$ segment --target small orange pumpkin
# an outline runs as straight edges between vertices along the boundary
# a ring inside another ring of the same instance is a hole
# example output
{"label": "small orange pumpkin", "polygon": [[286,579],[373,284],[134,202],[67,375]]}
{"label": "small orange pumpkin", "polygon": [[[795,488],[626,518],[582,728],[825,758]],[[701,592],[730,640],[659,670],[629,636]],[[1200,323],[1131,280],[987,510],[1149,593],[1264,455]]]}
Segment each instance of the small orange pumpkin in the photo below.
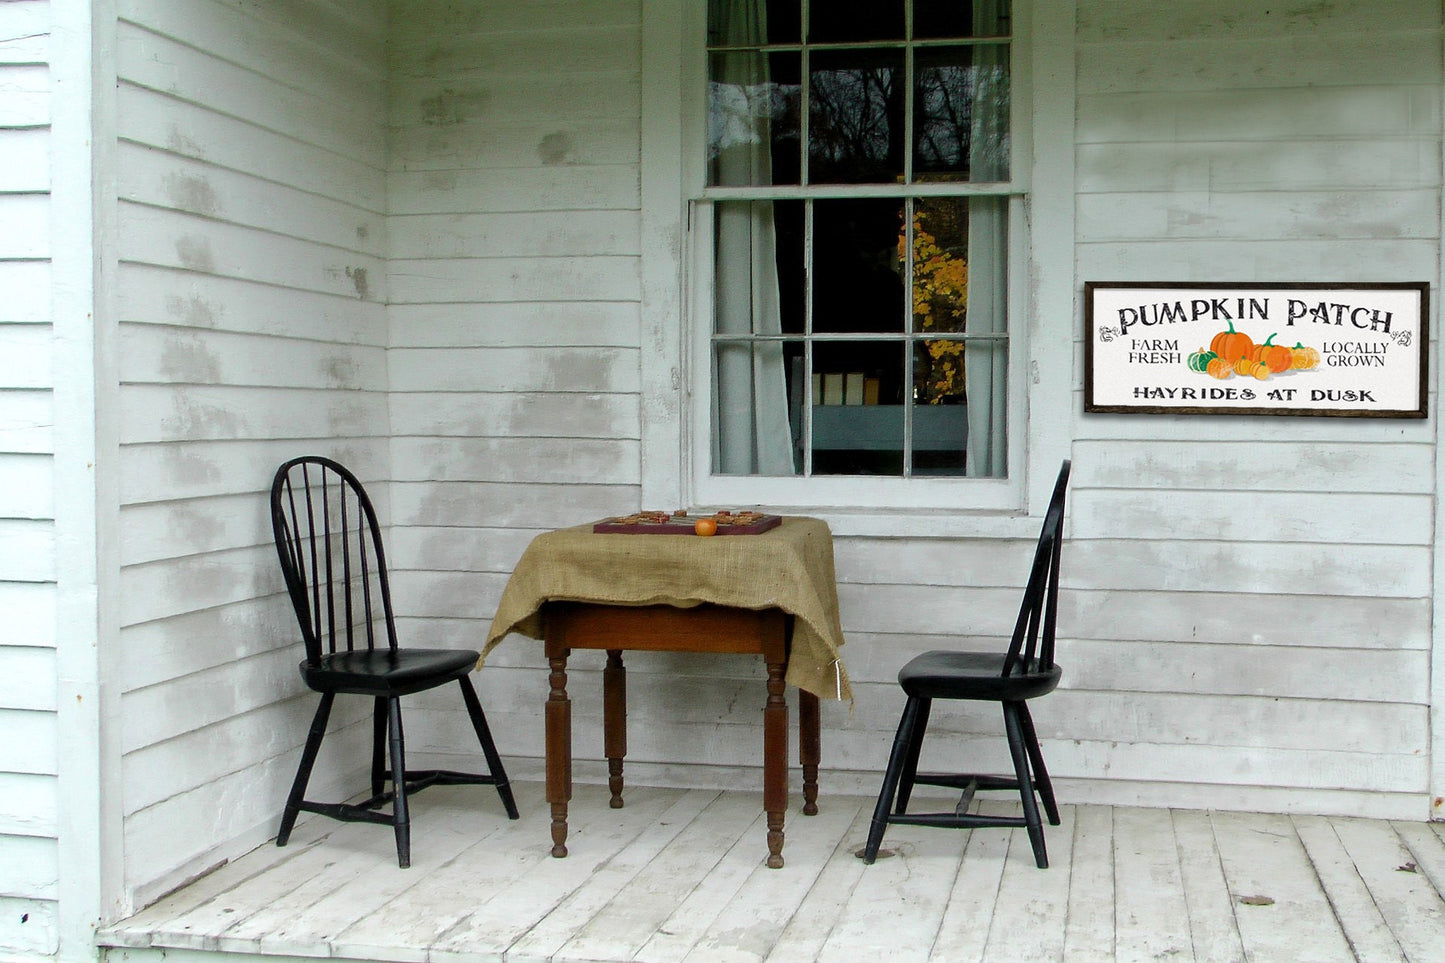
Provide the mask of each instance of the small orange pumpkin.
{"label": "small orange pumpkin", "polygon": [[1208,362],[1206,370],[1207,374],[1217,379],[1223,380],[1229,378],[1233,372],[1232,366],[1222,358],[1216,357]]}
{"label": "small orange pumpkin", "polygon": [[1318,366],[1320,362],[1320,354],[1318,350],[1312,347],[1304,346],[1298,342],[1292,350],[1292,367],[1296,370],[1309,370]]}
{"label": "small orange pumpkin", "polygon": [[1210,348],[1217,355],[1232,364],[1241,358],[1248,356],[1254,346],[1252,339],[1248,335],[1234,331],[1233,322],[1229,321],[1228,331],[1217,333],[1211,341]]}
{"label": "small orange pumpkin", "polygon": [[1254,360],[1265,364],[1270,372],[1277,373],[1290,369],[1293,362],[1293,351],[1285,346],[1272,344],[1272,340],[1277,334],[1271,334],[1263,344],[1255,346],[1249,355]]}

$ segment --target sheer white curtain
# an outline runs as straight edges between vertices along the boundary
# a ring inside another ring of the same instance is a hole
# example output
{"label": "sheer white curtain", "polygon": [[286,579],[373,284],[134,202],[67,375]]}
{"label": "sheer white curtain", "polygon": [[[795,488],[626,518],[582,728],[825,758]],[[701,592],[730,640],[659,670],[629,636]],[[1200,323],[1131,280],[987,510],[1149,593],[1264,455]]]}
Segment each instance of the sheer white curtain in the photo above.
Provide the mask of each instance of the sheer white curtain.
{"label": "sheer white curtain", "polygon": [[[788,413],[784,355],[781,342],[718,345],[714,415],[714,466],[722,474],[792,475],[796,472]],[[718,203],[715,221],[715,328],[722,334],[781,334],[775,227],[771,202]],[[713,66],[710,112],[713,184],[763,186],[771,184],[770,113],[772,101],[766,56],[758,53],[724,53]],[[712,4],[713,34],[723,45],[762,43],[766,38],[765,0],[721,0]]]}
{"label": "sheer white curtain", "polygon": [[[965,371],[969,428],[967,440],[966,474],[971,477],[1001,477],[1007,473],[1007,431],[1006,416],[1007,352],[1000,341],[970,342],[965,349]],[[967,334],[1003,334],[1007,329],[1007,197],[973,197],[969,203]],[[995,181],[1007,177],[1008,149],[1009,90],[1005,48],[981,44],[974,51],[975,85],[970,134],[970,180],[977,182]],[[1001,0],[973,0],[973,25],[977,35],[996,35],[1005,31]]]}

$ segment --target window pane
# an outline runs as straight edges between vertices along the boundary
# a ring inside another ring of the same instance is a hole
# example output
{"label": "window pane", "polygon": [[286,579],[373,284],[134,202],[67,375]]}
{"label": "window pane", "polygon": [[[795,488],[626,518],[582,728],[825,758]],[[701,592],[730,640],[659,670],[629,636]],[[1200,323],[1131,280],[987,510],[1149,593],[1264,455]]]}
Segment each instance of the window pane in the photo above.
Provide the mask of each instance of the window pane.
{"label": "window pane", "polygon": [[971,181],[995,181],[1009,178],[1009,68],[1007,46],[980,45],[967,47],[928,48],[917,51],[915,62],[914,130],[914,170],[919,179],[933,179],[926,175],[943,173],[961,175]]}
{"label": "window pane", "polygon": [[[802,332],[804,318],[802,234],[803,202],[720,202],[714,214],[715,286],[714,299],[714,334],[722,336],[775,338],[786,332]],[[796,448],[801,423],[802,385],[802,345],[774,340],[762,343],[718,342],[714,356],[714,470],[724,474],[790,475],[797,471]]]}
{"label": "window pane", "polygon": [[903,462],[903,347],[901,343],[857,342],[820,342],[815,345],[815,376],[813,394],[813,474],[901,475]]}
{"label": "window pane", "polygon": [[798,43],[801,39],[801,0],[766,0],[765,4],[754,0],[708,0],[708,46],[716,46],[758,43]]}
{"label": "window pane", "polygon": [[810,6],[808,39],[810,43],[898,40],[904,38],[904,0],[814,0]]}
{"label": "window pane", "polygon": [[815,183],[895,182],[902,176],[904,163],[904,56],[902,50],[850,50],[819,52],[812,56],[810,78],[810,111],[809,180]]}
{"label": "window pane", "polygon": [[987,37],[1008,35],[1010,31],[1009,18],[1009,0],[921,0],[914,0],[914,37],[925,39],[980,36]]}
{"label": "window pane", "polygon": [[798,183],[800,163],[800,55],[793,53],[740,52],[712,53],[709,58],[708,113],[708,185],[713,186],[761,186]]}
{"label": "window pane", "polygon": [[900,262],[900,234],[903,223],[903,203],[897,199],[820,200],[813,204],[813,254],[812,273],[813,331],[819,333],[902,333],[905,306],[903,278]]}
{"label": "window pane", "polygon": [[914,200],[913,235],[912,309],[914,331],[920,333],[962,332],[965,327],[968,304],[968,201],[958,198],[931,198]]}

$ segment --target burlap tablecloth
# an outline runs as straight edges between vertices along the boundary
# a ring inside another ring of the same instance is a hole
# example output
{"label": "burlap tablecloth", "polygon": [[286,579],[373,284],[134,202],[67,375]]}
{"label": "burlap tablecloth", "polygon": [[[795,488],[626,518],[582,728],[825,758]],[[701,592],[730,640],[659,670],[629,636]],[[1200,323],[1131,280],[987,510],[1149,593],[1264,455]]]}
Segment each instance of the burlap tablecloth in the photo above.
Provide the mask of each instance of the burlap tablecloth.
{"label": "burlap tablecloth", "polygon": [[780,526],[756,535],[713,536],[594,533],[591,524],[544,533],[532,541],[507,582],[482,653],[482,660],[510,632],[542,639],[541,607],[548,601],[578,601],[626,605],[668,604],[687,607],[705,602],[751,609],[777,607],[795,616],[786,682],[824,698],[852,699],[851,687],[838,651],[844,642],[840,624],[831,532],[821,519],[787,515]]}

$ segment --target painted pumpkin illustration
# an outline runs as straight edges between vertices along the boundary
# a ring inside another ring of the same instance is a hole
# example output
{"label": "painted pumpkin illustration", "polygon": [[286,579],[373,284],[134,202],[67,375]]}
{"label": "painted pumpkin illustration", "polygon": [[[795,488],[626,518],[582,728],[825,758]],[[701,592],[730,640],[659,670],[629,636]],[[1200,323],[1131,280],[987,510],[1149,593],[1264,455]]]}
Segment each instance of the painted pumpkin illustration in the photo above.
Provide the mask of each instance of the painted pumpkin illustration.
{"label": "painted pumpkin illustration", "polygon": [[1242,357],[1248,356],[1254,347],[1254,343],[1248,335],[1235,331],[1231,320],[1228,324],[1228,330],[1214,335],[1209,349],[1232,365]]}
{"label": "painted pumpkin illustration", "polygon": [[1296,370],[1308,370],[1316,368],[1320,362],[1320,354],[1318,350],[1312,347],[1304,346],[1298,342],[1292,350],[1292,367]]}
{"label": "painted pumpkin illustration", "polygon": [[1206,372],[1212,377],[1222,380],[1231,377],[1233,370],[1230,363],[1219,357],[1215,357],[1207,363]]}
{"label": "painted pumpkin illustration", "polygon": [[1206,372],[1211,361],[1215,360],[1218,356],[1213,352],[1202,347],[1196,352],[1191,354],[1187,360],[1188,367],[1192,370],[1198,372]]}
{"label": "painted pumpkin illustration", "polygon": [[1277,334],[1271,334],[1264,343],[1253,348],[1249,356],[1254,360],[1267,366],[1269,372],[1276,373],[1291,369],[1293,362],[1293,351],[1286,346],[1272,344],[1272,340]]}

